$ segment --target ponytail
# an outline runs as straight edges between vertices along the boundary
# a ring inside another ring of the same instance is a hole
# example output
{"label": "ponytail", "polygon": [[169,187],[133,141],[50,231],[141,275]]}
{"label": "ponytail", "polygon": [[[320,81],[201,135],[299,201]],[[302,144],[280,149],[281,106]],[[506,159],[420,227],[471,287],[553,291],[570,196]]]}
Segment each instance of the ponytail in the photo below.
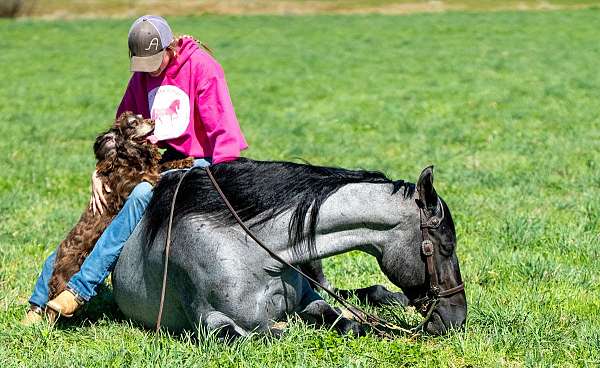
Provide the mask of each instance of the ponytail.
{"label": "ponytail", "polygon": [[175,58],[178,56],[178,45],[181,39],[186,38],[190,38],[194,40],[197,44],[210,54],[214,56],[214,53],[212,49],[207,45],[191,36],[192,35],[178,35],[173,39],[167,48],[166,48],[168,52],[170,52],[172,57]]}

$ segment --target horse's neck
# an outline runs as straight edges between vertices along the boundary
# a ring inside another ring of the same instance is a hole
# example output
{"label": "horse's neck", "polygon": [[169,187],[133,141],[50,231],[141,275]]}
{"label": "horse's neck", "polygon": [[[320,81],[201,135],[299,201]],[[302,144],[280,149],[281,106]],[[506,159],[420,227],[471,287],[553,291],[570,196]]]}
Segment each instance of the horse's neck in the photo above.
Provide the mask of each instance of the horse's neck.
{"label": "horse's neck", "polygon": [[283,253],[287,259],[296,264],[327,257],[354,250],[362,250],[380,259],[384,246],[398,240],[404,230],[414,225],[414,205],[411,200],[403,199],[402,192],[392,195],[393,188],[391,184],[380,184],[363,183],[345,185],[324,202],[320,210],[314,249],[309,250],[305,245],[295,249],[286,249]]}

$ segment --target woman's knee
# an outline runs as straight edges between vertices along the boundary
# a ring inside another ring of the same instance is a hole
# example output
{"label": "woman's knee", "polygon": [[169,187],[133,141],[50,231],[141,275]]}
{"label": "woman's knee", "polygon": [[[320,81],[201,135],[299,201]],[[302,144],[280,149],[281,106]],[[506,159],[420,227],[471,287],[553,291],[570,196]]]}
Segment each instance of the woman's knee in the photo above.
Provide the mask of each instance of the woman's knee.
{"label": "woman's knee", "polygon": [[128,200],[134,201],[137,203],[147,204],[152,196],[152,192],[153,188],[150,183],[144,181],[136,185],[129,195]]}

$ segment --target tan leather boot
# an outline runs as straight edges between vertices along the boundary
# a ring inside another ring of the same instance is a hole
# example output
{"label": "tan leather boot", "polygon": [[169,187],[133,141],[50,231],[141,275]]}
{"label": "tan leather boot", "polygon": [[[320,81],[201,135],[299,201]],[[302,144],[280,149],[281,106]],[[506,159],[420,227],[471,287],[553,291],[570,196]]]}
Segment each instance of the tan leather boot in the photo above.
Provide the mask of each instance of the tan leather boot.
{"label": "tan leather boot", "polygon": [[37,306],[32,305],[28,310],[26,313],[25,317],[21,320],[20,324],[23,326],[28,327],[39,324],[40,322],[44,321],[44,314],[43,309]]}
{"label": "tan leather boot", "polygon": [[52,300],[47,303],[47,307],[58,314],[58,316],[61,316],[69,318],[83,305],[84,301],[71,290],[68,289],[63,291],[57,296]]}

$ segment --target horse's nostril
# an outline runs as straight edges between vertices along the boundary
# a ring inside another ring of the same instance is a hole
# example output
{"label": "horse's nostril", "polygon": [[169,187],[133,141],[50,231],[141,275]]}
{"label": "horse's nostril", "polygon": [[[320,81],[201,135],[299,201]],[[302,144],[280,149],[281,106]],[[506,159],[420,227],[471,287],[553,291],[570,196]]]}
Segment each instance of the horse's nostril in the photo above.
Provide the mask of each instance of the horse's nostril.
{"label": "horse's nostril", "polygon": [[426,329],[425,327],[426,332],[427,332],[434,335],[443,335],[447,330],[445,325],[442,320],[440,316],[437,312],[433,312],[430,318],[430,320],[426,325]]}

